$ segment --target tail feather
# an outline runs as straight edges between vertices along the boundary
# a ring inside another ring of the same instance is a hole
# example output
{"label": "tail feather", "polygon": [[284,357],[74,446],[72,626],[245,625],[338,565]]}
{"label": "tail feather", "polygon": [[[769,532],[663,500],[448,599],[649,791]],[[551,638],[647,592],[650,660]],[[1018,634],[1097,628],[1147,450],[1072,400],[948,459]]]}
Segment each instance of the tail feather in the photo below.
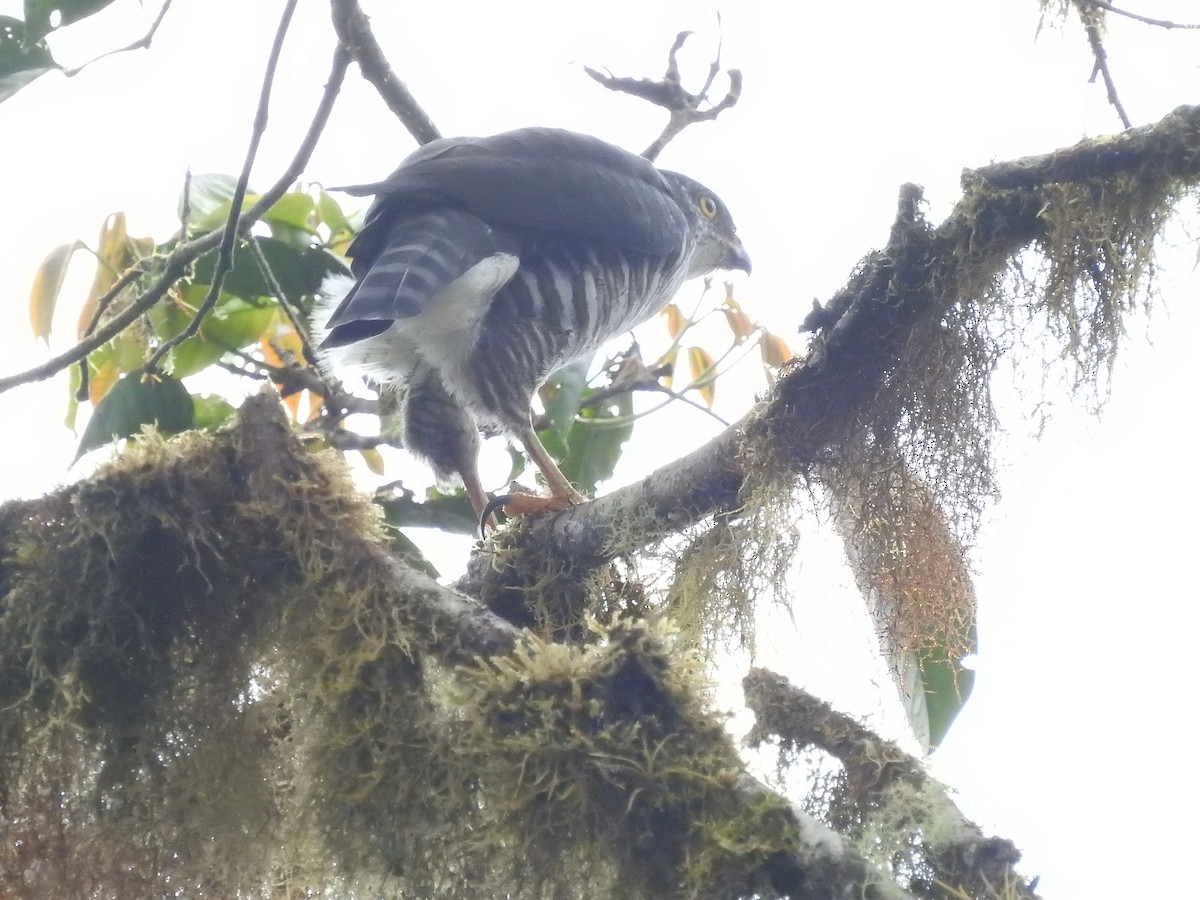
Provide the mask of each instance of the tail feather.
{"label": "tail feather", "polygon": [[[419,315],[443,289],[481,261],[498,253],[514,253],[512,241],[475,216],[459,210],[450,209],[411,215],[393,223],[378,253],[372,258],[355,258],[354,271],[362,273],[357,282],[342,300],[327,323],[328,333],[321,347],[343,346],[381,333],[395,320]],[[385,227],[385,223],[377,222],[374,227]]]}

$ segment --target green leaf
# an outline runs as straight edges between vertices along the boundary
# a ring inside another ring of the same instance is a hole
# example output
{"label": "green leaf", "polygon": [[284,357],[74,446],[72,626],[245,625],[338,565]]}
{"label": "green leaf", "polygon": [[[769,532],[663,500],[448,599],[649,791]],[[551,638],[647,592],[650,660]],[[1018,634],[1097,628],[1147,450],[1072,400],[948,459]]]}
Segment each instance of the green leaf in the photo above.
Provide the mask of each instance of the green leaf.
{"label": "green leaf", "polygon": [[263,300],[257,304],[248,303],[238,297],[222,294],[216,308],[201,324],[201,335],[226,349],[239,349],[258,342],[272,323],[275,312],[275,303]]}
{"label": "green leaf", "polygon": [[[923,655],[919,662],[926,702],[930,749],[936,749],[944,739],[956,717],[965,705],[972,692],[975,676],[974,671],[964,667],[959,659],[950,659],[944,651]],[[972,651],[976,640],[972,630]]]}
{"label": "green leaf", "polygon": [[430,527],[449,532],[474,536],[478,534],[479,520],[464,493],[447,494],[431,491],[429,499],[418,501],[407,491],[404,495],[375,500],[383,510],[385,523],[394,527]]}
{"label": "green leaf", "polygon": [[27,34],[26,24],[19,19],[7,16],[0,16],[0,103],[5,100],[46,72],[60,68],[41,39]]}
{"label": "green leaf", "polygon": [[315,233],[310,219],[316,207],[315,201],[306,193],[301,191],[294,191],[285,194],[264,214],[263,219],[270,224],[281,224],[306,231],[311,234]]}
{"label": "green leaf", "polygon": [[236,410],[227,400],[217,395],[204,394],[194,397],[194,428],[209,431],[215,431],[232,418]]}
{"label": "green leaf", "polygon": [[221,359],[227,351],[225,347],[196,335],[171,348],[163,359],[163,369],[176,379],[188,377],[206,369]]}
{"label": "green leaf", "polygon": [[[573,426],[580,407],[580,402],[587,387],[587,374],[592,360],[579,360],[554,372],[541,390],[541,396],[549,424],[549,430],[558,439],[564,450],[567,437]],[[562,455],[551,449],[551,453],[557,456]]]}
{"label": "green leaf", "polygon": [[82,437],[72,464],[86,453],[116,440],[134,435],[145,425],[153,424],[166,433],[176,433],[192,428],[194,421],[194,407],[191,395],[179,380],[165,376],[151,377],[136,372],[125,376],[108,392],[96,407]]}
{"label": "green leaf", "polygon": [[[254,237],[271,271],[289,303],[294,307],[307,312],[312,296],[317,293],[324,278],[331,273],[347,274],[346,265],[334,255],[317,246],[299,249],[273,237]],[[271,295],[272,291],[254,253],[242,242],[235,247],[232,266],[223,283],[223,290],[251,301]],[[193,279],[197,283],[210,284],[214,275],[217,252],[211,251],[196,260]]]}
{"label": "green leaf", "polygon": [[[238,179],[230,175],[218,173],[208,173],[192,176],[187,189],[187,198],[189,206],[189,225],[204,232],[220,226],[227,219],[231,201],[235,191]],[[178,212],[182,215],[184,198],[181,194]]]}
{"label": "green leaf", "polygon": [[633,428],[633,399],[630,391],[610,398],[603,407],[583,409],[567,435],[568,454],[559,467],[569,480],[586,493],[594,493],[597,485],[611,477]]}
{"label": "green leaf", "polygon": [[394,553],[410,566],[435,579],[440,578],[440,573],[413,542],[400,530],[394,528],[389,530],[389,542]]}
{"label": "green leaf", "polygon": [[317,211],[321,221],[334,233],[349,229],[349,222],[341,207],[332,196],[322,189],[319,193],[316,205]]}
{"label": "green leaf", "polygon": [[[47,34],[57,28],[68,25],[87,17],[110,5],[116,0],[25,0],[24,13],[31,41],[38,41]],[[57,11],[58,19],[54,21],[54,15]]]}

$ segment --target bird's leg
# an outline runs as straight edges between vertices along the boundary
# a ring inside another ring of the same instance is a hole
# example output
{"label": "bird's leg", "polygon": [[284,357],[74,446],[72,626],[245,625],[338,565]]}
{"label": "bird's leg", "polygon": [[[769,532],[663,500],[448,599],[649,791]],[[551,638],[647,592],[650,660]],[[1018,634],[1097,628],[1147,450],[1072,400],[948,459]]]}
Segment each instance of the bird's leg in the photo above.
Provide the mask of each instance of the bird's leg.
{"label": "bird's leg", "polygon": [[566,508],[586,502],[588,498],[578,491],[563,474],[530,425],[522,429],[518,436],[526,451],[546,481],[551,493],[551,497],[541,497],[529,494],[517,493],[510,496],[504,507],[509,515],[523,515]]}
{"label": "bird's leg", "polygon": [[494,517],[489,513],[485,516],[485,512],[490,501],[482,485],[474,459],[463,463],[459,468],[459,473],[469,500],[477,515],[481,516],[481,530],[485,525],[497,526]]}

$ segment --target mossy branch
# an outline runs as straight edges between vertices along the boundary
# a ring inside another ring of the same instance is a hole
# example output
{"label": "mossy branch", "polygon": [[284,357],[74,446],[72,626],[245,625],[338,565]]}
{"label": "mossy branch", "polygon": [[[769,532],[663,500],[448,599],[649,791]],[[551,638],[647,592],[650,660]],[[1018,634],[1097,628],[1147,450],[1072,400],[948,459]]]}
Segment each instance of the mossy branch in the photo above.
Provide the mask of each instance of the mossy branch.
{"label": "mossy branch", "polygon": [[[59,834],[66,855],[123,843],[158,849],[153,877],[204,883],[217,895],[267,879],[280,850],[313,841],[288,829],[314,827],[328,842],[302,859],[319,870],[332,857],[346,880],[403,865],[421,887],[455,875],[445,861],[517,868],[540,845],[547,861],[564,853],[615,860],[627,891],[654,896],[681,884],[710,895],[904,898],[839,836],[742,773],[736,749],[704,700],[698,667],[676,659],[669,642],[642,624],[614,626],[597,645],[569,646],[531,637],[468,598],[412,570],[387,554],[374,508],[356,495],[337,456],[306,454],[272,393],[246,401],[232,430],[220,435],[141,440],[97,475],[45,497],[0,506],[0,584],[7,602],[0,612],[0,814],[34,842]],[[161,807],[202,795],[222,809],[242,802],[228,793],[246,778],[255,784],[255,839],[192,814],[170,820]],[[502,804],[512,801],[545,823],[595,830],[596,846],[560,847],[561,828],[516,834]],[[90,759],[59,805],[44,807],[46,779],[81,759]],[[105,893],[123,894],[129,866],[114,864],[92,874]],[[422,848],[432,815],[438,822],[439,855]],[[473,815],[500,816],[510,828],[473,827]],[[118,832],[95,809],[126,809]],[[221,866],[192,851],[212,845]],[[538,876],[547,882],[563,875],[548,863]],[[149,781],[133,775],[149,764],[158,773]]]}
{"label": "mossy branch", "polygon": [[[916,332],[953,309],[995,307],[999,281],[1025,250],[1042,248],[1052,263],[1046,303],[1067,305],[1063,296],[1101,271],[1110,281],[1144,261],[1121,257],[1123,241],[1108,238],[1110,230],[1129,228],[1136,241],[1150,244],[1164,217],[1152,210],[1169,208],[1181,193],[1200,184],[1200,107],[1181,107],[1156,124],[1115,136],[1092,139],[1050,154],[965,172],[963,196],[947,218],[935,228],[923,218],[921,188],[908,184],[901,189],[897,216],[885,247],[864,257],[844,288],[808,317],[805,329],[817,332],[809,351],[785,370],[770,397],[710,442],[639,481],[574,509],[530,522],[520,541],[529,552],[574,568],[593,567],[646,547],[718,513],[736,510],[744,503],[748,480],[767,463],[777,475],[798,478],[818,465],[837,464],[841,444],[857,430],[884,382],[895,375]],[[515,567],[499,570],[476,559],[459,588],[492,599],[520,587],[510,581]],[[1069,216],[1085,214],[1094,204],[1105,220],[1075,234]],[[1115,346],[1110,337],[1097,352],[1107,363]],[[1133,290],[1140,275],[1121,281],[1121,290]],[[1098,267],[1090,254],[1096,246],[1106,254]],[[1064,191],[1070,190],[1071,211],[1063,217]],[[1119,330],[1119,308],[1105,328]]]}

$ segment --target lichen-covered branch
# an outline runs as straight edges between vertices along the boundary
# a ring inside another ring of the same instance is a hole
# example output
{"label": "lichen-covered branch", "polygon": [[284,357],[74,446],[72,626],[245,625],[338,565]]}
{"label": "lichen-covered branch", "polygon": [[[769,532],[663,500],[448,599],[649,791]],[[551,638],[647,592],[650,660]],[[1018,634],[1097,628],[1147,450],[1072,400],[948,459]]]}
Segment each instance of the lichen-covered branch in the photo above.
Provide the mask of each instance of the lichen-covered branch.
{"label": "lichen-covered branch", "polygon": [[[1071,322],[1072,330],[1097,328],[1094,351],[1101,363],[1111,359],[1123,301],[1140,282],[1137,268],[1172,202],[1200,181],[1200,107],[1182,107],[1155,124],[1114,136],[1089,140],[1053,154],[967,171],[963,197],[943,223],[934,228],[922,215],[920,188],[902,187],[897,217],[885,248],[866,255],[843,289],[806,319],[806,329],[818,332],[809,351],[784,372],[772,395],[712,441],[641,480],[579,507],[528,523],[520,544],[564,567],[592,567],[650,545],[715,513],[740,508],[753,473],[765,469],[793,478],[838,458],[838,448],[862,425],[862,417],[889,378],[906,374],[902,360],[927,365],[912,355],[919,330],[933,328],[948,311],[996,306],[997,284],[1022,251],[1042,248],[1050,258],[1047,295],[1053,314],[1062,314],[1074,290],[1100,290],[1087,308],[1113,311],[1103,322]],[[503,567],[476,559],[461,588],[492,599],[518,587],[510,579],[519,566]],[[1104,254],[1092,269],[1090,253]],[[1089,283],[1099,273],[1108,283]],[[1019,307],[1008,300],[1009,314]]]}
{"label": "lichen-covered branch", "polygon": [[[985,836],[978,826],[966,819],[939,784],[929,777],[921,763],[892,742],[884,740],[858,723],[769,670],[754,668],[742,681],[747,705],[756,715],[756,724],[747,740],[753,747],[775,739],[785,757],[796,757],[812,746],[834,757],[843,766],[842,791],[837,804],[857,814],[856,833],[877,839],[887,833],[897,845],[874,849],[886,857],[895,852],[922,857],[916,863],[931,867],[933,877],[947,885],[967,889],[971,896],[989,896],[988,891],[1007,886],[1013,899],[1036,896],[1014,870],[1021,856],[1010,841]],[[921,831],[917,852],[902,846],[905,835],[912,836]],[[873,827],[873,820],[889,822],[888,827]]]}
{"label": "lichen-covered branch", "polygon": [[13,839],[0,848],[0,890],[15,890],[6,873],[29,873],[12,854],[95,864],[36,867],[34,891],[46,895],[137,895],[184,883],[192,896],[226,896],[281,879],[343,893],[384,878],[401,895],[477,897],[480,879],[511,896],[543,896],[528,886],[588,884],[591,896],[773,896],[905,898],[834,833],[745,775],[735,747],[706,702],[700,661],[675,647],[670,631],[636,622],[592,626],[585,640],[565,645],[526,634],[470,599],[419,574],[388,555],[374,508],[354,493],[339,460],[305,453],[272,393],[247,400],[230,433],[141,440],[95,476],[46,497],[0,507],[0,590],[0,816]]}

